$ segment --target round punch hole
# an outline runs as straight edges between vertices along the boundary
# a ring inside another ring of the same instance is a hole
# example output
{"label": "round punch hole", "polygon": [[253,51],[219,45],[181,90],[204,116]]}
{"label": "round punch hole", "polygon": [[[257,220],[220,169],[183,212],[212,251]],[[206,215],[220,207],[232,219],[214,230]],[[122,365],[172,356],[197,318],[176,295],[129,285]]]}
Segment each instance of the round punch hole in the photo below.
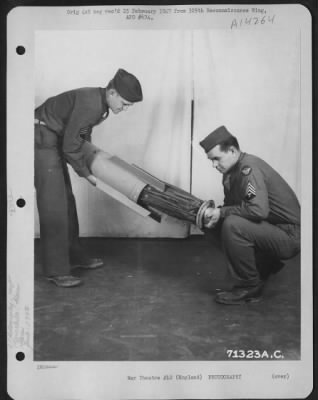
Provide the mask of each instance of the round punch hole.
{"label": "round punch hole", "polygon": [[23,198],[19,198],[16,203],[18,207],[22,208],[24,207],[26,203],[24,199]]}
{"label": "round punch hole", "polygon": [[23,55],[25,52],[26,51],[24,46],[17,46],[16,51],[18,55]]}
{"label": "round punch hole", "polygon": [[19,361],[23,361],[25,358],[25,354],[22,352],[17,352],[16,355],[16,359]]}

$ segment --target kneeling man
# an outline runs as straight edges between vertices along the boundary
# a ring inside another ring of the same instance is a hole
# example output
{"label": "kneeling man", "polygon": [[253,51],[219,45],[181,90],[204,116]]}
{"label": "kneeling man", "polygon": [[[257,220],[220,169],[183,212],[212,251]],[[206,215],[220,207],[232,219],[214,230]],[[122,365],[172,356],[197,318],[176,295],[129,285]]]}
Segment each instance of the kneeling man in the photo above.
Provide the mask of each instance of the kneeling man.
{"label": "kneeling man", "polygon": [[218,233],[229,265],[230,271],[236,282],[232,290],[218,293],[215,299],[218,303],[227,304],[240,304],[259,300],[264,286],[265,281],[269,274],[277,272],[283,265],[282,261],[297,255],[300,251],[300,206],[295,194],[288,184],[273,168],[260,158],[241,151],[237,140],[223,125],[204,138],[200,143],[213,165],[223,176],[223,184],[225,197],[223,206],[213,209],[209,209],[206,215],[205,230],[213,230]]}

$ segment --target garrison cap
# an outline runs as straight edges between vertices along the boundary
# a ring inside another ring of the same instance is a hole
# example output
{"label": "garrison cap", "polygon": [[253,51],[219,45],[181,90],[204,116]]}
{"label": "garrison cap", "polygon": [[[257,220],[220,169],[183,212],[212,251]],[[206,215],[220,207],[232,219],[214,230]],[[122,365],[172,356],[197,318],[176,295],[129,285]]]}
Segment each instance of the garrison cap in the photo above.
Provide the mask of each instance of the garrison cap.
{"label": "garrison cap", "polygon": [[142,90],[140,83],[136,77],[132,74],[128,72],[123,69],[118,69],[113,79],[113,84],[115,89],[119,94],[122,97],[126,100],[130,102],[137,102],[142,101],[143,97]]}
{"label": "garrison cap", "polygon": [[233,135],[227,130],[225,126],[221,126],[215,130],[203,139],[200,143],[201,146],[205,151],[207,153],[213,148],[217,145],[233,137]]}

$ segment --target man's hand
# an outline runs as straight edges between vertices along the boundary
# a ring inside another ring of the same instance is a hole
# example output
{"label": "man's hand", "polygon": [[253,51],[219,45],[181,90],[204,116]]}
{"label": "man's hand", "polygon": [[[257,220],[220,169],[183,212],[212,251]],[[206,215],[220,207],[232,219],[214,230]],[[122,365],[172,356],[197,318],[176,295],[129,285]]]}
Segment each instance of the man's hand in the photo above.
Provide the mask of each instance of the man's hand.
{"label": "man's hand", "polygon": [[97,180],[95,176],[91,175],[90,175],[85,178],[94,186],[96,186],[97,182]]}
{"label": "man's hand", "polygon": [[218,222],[220,218],[220,208],[207,208],[207,209],[204,214],[204,227],[207,228],[214,228]]}

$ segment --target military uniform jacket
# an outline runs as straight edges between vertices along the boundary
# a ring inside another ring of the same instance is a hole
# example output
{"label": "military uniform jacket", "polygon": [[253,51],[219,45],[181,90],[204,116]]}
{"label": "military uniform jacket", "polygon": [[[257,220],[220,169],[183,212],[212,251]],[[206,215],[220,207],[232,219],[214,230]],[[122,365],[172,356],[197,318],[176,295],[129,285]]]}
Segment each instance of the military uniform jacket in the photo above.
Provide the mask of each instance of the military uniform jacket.
{"label": "military uniform jacket", "polygon": [[105,89],[101,88],[82,88],[71,90],[50,98],[35,110],[35,118],[43,122],[49,129],[53,131],[59,136],[63,137],[62,146],[62,150],[67,161],[72,166],[79,176],[85,177],[91,174],[85,163],[84,155],[81,150],[82,144],[84,140],[90,140],[90,136],[92,131],[92,127],[102,122],[108,115],[108,108],[105,96]]}
{"label": "military uniform jacket", "polygon": [[224,197],[224,205],[221,209],[221,217],[225,218],[230,215],[237,215],[250,220],[257,222],[265,220],[272,224],[277,225],[291,224],[300,225],[300,206],[296,195],[287,183],[273,168],[260,158],[246,153],[241,153],[240,157],[237,163],[228,173],[223,175]]}

